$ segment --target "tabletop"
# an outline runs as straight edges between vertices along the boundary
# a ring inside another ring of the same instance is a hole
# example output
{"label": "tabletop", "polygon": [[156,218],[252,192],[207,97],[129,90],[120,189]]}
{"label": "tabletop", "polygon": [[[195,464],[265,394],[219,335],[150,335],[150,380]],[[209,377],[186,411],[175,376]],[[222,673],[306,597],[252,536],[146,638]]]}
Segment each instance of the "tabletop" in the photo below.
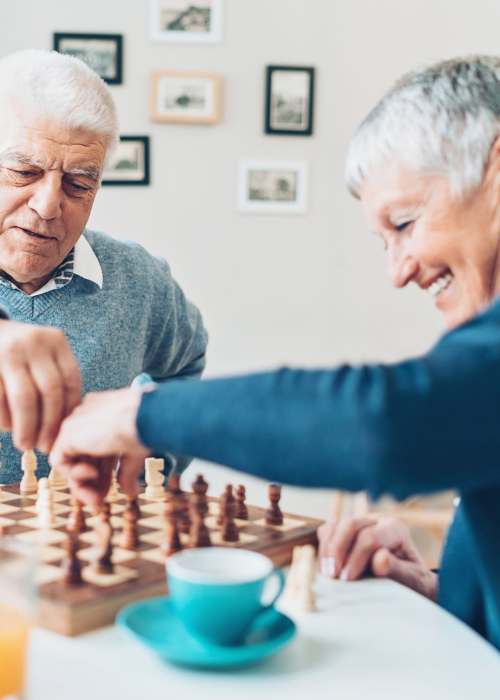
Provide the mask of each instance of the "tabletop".
{"label": "tabletop", "polygon": [[114,626],[75,638],[65,638],[43,630],[35,630],[32,638],[27,700],[165,700],[202,699],[230,700],[334,698],[341,700],[359,700],[365,696],[373,700],[471,699],[496,700],[500,697],[500,655],[478,635],[434,604],[410,590],[388,580],[365,580],[351,583],[328,580],[320,575],[316,583],[318,611],[298,619],[298,634],[291,644],[274,657],[255,667],[223,672],[188,670],[163,663],[153,654]]}

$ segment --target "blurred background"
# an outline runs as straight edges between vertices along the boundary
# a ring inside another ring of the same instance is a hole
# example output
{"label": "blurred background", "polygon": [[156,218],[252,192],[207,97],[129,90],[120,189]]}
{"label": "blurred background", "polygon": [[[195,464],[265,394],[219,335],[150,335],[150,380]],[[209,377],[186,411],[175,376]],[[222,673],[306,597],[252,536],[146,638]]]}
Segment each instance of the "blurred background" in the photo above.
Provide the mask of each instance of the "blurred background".
{"label": "blurred background", "polygon": [[[153,253],[165,257],[189,297],[200,307],[210,334],[207,375],[226,374],[281,365],[326,366],[341,362],[392,361],[424,351],[439,337],[442,325],[429,299],[419,289],[392,290],[387,279],[381,242],[367,232],[359,203],[348,194],[343,179],[345,154],[354,128],[383,93],[404,72],[419,65],[460,54],[499,52],[500,5],[494,0],[457,3],[453,0],[422,0],[413,3],[396,0],[227,0],[222,3],[222,40],[214,44],[153,42],[149,33],[147,0],[25,0],[0,4],[1,55],[23,48],[51,48],[54,32],[108,33],[124,35],[123,84],[110,86],[118,107],[121,133],[151,137],[151,184],[147,186],[104,186],[98,195],[89,225],[120,239],[138,241]],[[308,166],[308,206],[305,214],[287,215],[241,212],[236,204],[239,159],[304,160]],[[214,72],[222,76],[222,110],[219,122],[211,125],[161,124],[150,120],[151,73],[165,69]],[[314,132],[310,137],[264,134],[265,68],[271,64],[315,67],[316,73]],[[332,495],[320,492],[285,489],[283,507],[321,517],[328,513]],[[214,495],[235,475],[217,466],[194,463],[188,472],[204,471]],[[245,478],[250,498],[257,503],[265,502],[264,484]]]}

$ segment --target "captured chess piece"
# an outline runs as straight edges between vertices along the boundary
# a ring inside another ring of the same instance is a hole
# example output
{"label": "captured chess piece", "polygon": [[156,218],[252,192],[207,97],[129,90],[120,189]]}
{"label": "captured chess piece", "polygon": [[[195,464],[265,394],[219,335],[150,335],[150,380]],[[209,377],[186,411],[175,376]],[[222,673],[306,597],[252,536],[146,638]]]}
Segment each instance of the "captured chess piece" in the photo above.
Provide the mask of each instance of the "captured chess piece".
{"label": "captured chess piece", "polygon": [[236,492],[236,518],[243,520],[248,520],[248,510],[245,502],[246,496],[246,490],[244,485],[238,485]]}
{"label": "captured chess piece", "polygon": [[236,501],[233,494],[232,485],[228,484],[221,500],[222,510],[222,540],[226,542],[235,542],[239,541],[239,531],[234,521],[236,510]]}
{"label": "captured chess piece", "polygon": [[136,499],[129,499],[123,513],[123,528],[120,540],[120,547],[129,550],[136,550],[139,544],[138,525],[137,526],[138,514],[137,507],[133,506]]}
{"label": "captured chess piece", "polygon": [[97,540],[97,555],[94,564],[94,571],[98,574],[111,574],[115,571],[112,561],[112,554],[113,550],[112,539],[113,530],[110,521],[110,504],[105,501],[102,505],[95,528]]}
{"label": "captured chess piece", "polygon": [[72,499],[72,507],[67,523],[67,530],[75,534],[79,534],[87,530],[85,515],[82,502],[77,499]]}
{"label": "captured chess piece", "polygon": [[283,594],[280,599],[280,605],[287,613],[296,614],[312,612],[316,610],[316,604],[313,586],[316,573],[316,559],[315,550],[312,545],[294,546],[291,564]]}
{"label": "captured chess piece", "polygon": [[81,571],[81,563],[78,554],[79,543],[77,533],[69,531],[64,544],[65,556],[62,562],[63,578],[64,585],[78,585],[83,583]]}
{"label": "captured chess piece", "polygon": [[281,497],[281,486],[274,484],[270,484],[268,491],[270,504],[266,512],[265,518],[266,524],[270,525],[279,526],[283,524],[283,515],[279,506],[279,502]]}
{"label": "captured chess piece", "polygon": [[20,491],[21,495],[25,494],[36,493],[38,488],[38,483],[36,478],[37,460],[36,455],[32,449],[23,453],[21,463],[23,475],[20,485]]}
{"label": "captured chess piece", "polygon": [[164,468],[164,460],[156,458],[147,458],[145,461],[145,479],[146,485],[145,494],[146,498],[153,500],[162,500],[164,497],[164,485],[165,477],[163,472]]}
{"label": "captured chess piece", "polygon": [[197,499],[196,503],[197,503],[202,514],[205,518],[208,514],[209,510],[207,494],[208,490],[208,484],[202,475],[198,474],[195,480],[192,485],[193,494],[196,495]]}

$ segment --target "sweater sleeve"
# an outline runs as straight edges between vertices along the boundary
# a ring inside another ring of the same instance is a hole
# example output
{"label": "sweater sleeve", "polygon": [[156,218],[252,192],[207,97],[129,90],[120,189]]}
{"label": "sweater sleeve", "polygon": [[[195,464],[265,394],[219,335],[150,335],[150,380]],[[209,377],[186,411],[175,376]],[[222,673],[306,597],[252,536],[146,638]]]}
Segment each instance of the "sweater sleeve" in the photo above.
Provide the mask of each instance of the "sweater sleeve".
{"label": "sweater sleeve", "polygon": [[430,353],[422,357],[391,365],[342,366],[335,369],[310,371],[286,369],[238,377],[185,383],[175,382],[143,397],[138,416],[138,432],[146,445],[213,461],[278,482],[314,487],[331,487],[354,491],[365,489],[375,498],[384,493],[397,498],[450,488],[468,491],[499,483],[500,430],[498,423],[498,388],[500,384],[500,305],[445,336]]}

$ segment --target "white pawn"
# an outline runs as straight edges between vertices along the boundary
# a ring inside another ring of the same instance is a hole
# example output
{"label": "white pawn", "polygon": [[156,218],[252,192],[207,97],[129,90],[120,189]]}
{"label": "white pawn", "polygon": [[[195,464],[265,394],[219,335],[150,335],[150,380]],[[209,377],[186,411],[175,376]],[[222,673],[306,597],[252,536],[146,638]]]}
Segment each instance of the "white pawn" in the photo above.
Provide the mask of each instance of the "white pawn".
{"label": "white pawn", "polygon": [[44,477],[39,480],[38,485],[39,485],[38,494],[36,505],[36,510],[38,518],[38,526],[45,529],[55,527],[56,521],[54,510],[53,496],[48,479]]}
{"label": "white pawn", "polygon": [[54,489],[62,489],[67,487],[67,482],[63,475],[54,467],[52,467],[49,474],[48,479],[50,486]]}
{"label": "white pawn", "polygon": [[316,604],[313,583],[315,577],[316,563],[314,547],[310,545],[294,547],[292,561],[284,592],[280,600],[280,606],[287,612],[294,614],[298,614],[312,612],[316,610]]}
{"label": "white pawn", "polygon": [[164,459],[148,458],[145,461],[145,479],[146,485],[145,496],[150,499],[156,499],[161,500],[165,497],[164,486],[165,477],[162,471],[164,467]]}
{"label": "white pawn", "polygon": [[21,494],[37,493],[38,483],[36,478],[37,460],[36,456],[33,450],[23,452],[21,464],[23,475],[20,485],[20,490]]}
{"label": "white pawn", "polygon": [[120,493],[118,487],[116,472],[113,471],[112,473],[110,485],[107,495],[106,499],[108,502],[112,502],[116,500],[120,497]]}

